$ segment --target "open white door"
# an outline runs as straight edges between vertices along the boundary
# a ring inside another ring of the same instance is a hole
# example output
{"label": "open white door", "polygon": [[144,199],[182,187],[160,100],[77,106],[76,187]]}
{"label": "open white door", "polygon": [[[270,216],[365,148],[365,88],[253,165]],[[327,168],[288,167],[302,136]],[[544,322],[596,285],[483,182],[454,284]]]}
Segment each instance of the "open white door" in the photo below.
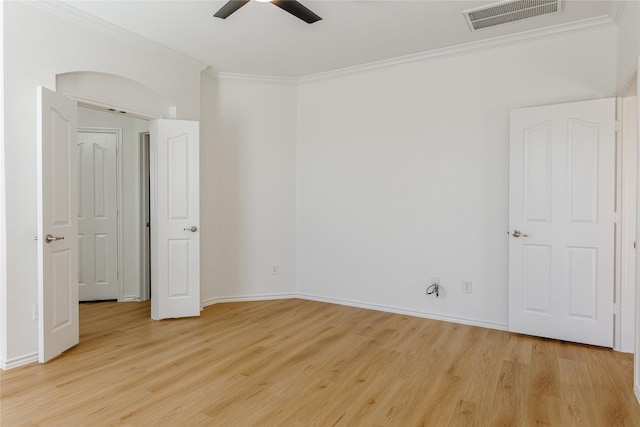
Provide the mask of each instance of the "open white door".
{"label": "open white door", "polygon": [[77,103],[45,88],[38,87],[37,107],[38,117],[37,171],[38,177],[38,263],[39,361],[43,363],[55,357],[79,342],[78,291],[78,250],[77,187],[77,147],[76,143]]}
{"label": "open white door", "polygon": [[199,123],[192,121],[170,120],[155,120],[150,125],[150,170],[152,179],[155,185],[151,192],[151,281],[152,319],[158,319],[196,316],[200,315],[199,235]]}
{"label": "open white door", "polygon": [[511,114],[510,183],[509,304],[509,331],[609,347],[613,346],[615,148],[615,99],[604,99],[591,101],[512,110]]}

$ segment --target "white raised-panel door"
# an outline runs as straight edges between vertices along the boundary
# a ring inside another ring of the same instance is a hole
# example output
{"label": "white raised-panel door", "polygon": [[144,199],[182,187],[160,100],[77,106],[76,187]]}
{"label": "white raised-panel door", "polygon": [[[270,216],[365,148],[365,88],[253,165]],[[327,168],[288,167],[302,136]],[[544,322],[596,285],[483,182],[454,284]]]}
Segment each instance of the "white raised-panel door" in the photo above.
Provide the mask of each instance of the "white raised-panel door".
{"label": "white raised-panel door", "polygon": [[118,298],[117,227],[117,133],[80,130],[77,139],[79,166],[78,187],[78,235],[79,255],[78,264],[79,301],[112,300]]}
{"label": "white raised-panel door", "polygon": [[604,99],[591,101],[512,110],[511,115],[510,161],[509,304],[509,331],[609,347],[613,346],[615,147],[615,99]]}
{"label": "white raised-panel door", "polygon": [[77,103],[53,92],[38,86],[37,106],[38,118],[37,170],[38,180],[38,277],[39,325],[39,362],[46,362],[79,342],[78,298],[77,193],[77,147],[76,143]]}
{"label": "white raised-panel door", "polygon": [[199,245],[199,123],[192,121],[170,120],[156,120],[150,124],[150,162],[151,176],[155,185],[151,192],[151,246],[152,318],[156,319],[200,316]]}

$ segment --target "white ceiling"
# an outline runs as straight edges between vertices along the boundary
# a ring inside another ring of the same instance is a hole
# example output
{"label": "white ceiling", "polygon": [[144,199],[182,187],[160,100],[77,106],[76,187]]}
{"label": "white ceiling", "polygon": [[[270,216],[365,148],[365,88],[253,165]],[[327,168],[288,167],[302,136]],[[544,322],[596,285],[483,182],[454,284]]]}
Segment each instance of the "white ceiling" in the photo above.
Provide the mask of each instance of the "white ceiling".
{"label": "white ceiling", "polygon": [[188,1],[120,1],[113,0],[87,1],[71,0],[64,3],[103,20],[190,56],[222,72],[288,77],[300,77],[502,36],[604,16],[610,13],[611,1],[565,1],[563,13],[538,17],[477,31],[471,33],[461,11],[492,3],[496,1],[461,0],[437,1],[433,0],[387,1],[300,0],[304,4],[324,19],[313,24],[307,24],[272,4],[252,1],[224,20],[212,16],[226,1],[210,0]]}

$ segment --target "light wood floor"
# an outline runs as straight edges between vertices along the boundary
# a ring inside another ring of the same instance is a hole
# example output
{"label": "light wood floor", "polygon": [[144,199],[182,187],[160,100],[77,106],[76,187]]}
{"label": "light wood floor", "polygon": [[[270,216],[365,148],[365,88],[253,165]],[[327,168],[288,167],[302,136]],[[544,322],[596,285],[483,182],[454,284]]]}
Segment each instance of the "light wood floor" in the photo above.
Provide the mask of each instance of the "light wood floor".
{"label": "light wood floor", "polygon": [[205,309],[200,318],[151,322],[148,303],[98,303],[81,305],[81,344],[46,365],[33,364],[1,373],[1,427],[26,426],[329,426],[545,426],[640,426],[640,407],[632,392],[632,356],[603,349],[418,318],[295,299],[287,300],[218,304]]}

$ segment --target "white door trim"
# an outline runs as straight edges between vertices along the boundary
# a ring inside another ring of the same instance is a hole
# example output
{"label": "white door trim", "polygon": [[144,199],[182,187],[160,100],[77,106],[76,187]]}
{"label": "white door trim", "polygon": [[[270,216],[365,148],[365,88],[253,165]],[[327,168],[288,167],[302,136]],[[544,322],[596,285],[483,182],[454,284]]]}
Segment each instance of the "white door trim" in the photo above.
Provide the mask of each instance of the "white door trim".
{"label": "white door trim", "polygon": [[117,278],[117,298],[118,302],[124,301],[123,265],[124,265],[123,255],[124,251],[123,243],[124,221],[122,213],[123,200],[122,197],[123,191],[122,187],[123,179],[122,173],[123,169],[122,158],[123,149],[122,144],[122,129],[114,128],[92,127],[79,127],[77,132],[114,134],[116,137],[116,178],[117,220],[117,267],[118,271]]}
{"label": "white door trim", "polygon": [[[631,142],[633,149],[628,145],[629,141],[625,141],[625,121],[630,119],[625,107],[629,97],[637,96],[637,69],[631,75],[616,96],[616,121],[620,123],[620,130],[616,132],[616,211],[618,215],[618,222],[616,226],[616,242],[615,249],[616,253],[615,276],[615,302],[617,310],[614,323],[614,350],[623,352],[634,353],[634,314],[639,309],[634,306],[634,302],[626,300],[629,291],[635,289],[636,251],[632,245],[636,238],[636,191],[635,173],[637,173],[638,160],[637,155],[630,156],[629,151],[637,150],[638,145],[636,141]],[[635,171],[632,178],[629,171]],[[637,126],[638,118],[635,118]]]}
{"label": "white door trim", "polygon": [[106,104],[79,96],[73,93],[66,91],[62,91],[63,95],[73,100],[77,101],[78,105],[84,107],[96,110],[112,113],[120,111],[124,108],[128,117],[132,117],[149,121],[162,118],[163,117],[147,113],[137,111],[133,109],[123,106],[119,107]]}

